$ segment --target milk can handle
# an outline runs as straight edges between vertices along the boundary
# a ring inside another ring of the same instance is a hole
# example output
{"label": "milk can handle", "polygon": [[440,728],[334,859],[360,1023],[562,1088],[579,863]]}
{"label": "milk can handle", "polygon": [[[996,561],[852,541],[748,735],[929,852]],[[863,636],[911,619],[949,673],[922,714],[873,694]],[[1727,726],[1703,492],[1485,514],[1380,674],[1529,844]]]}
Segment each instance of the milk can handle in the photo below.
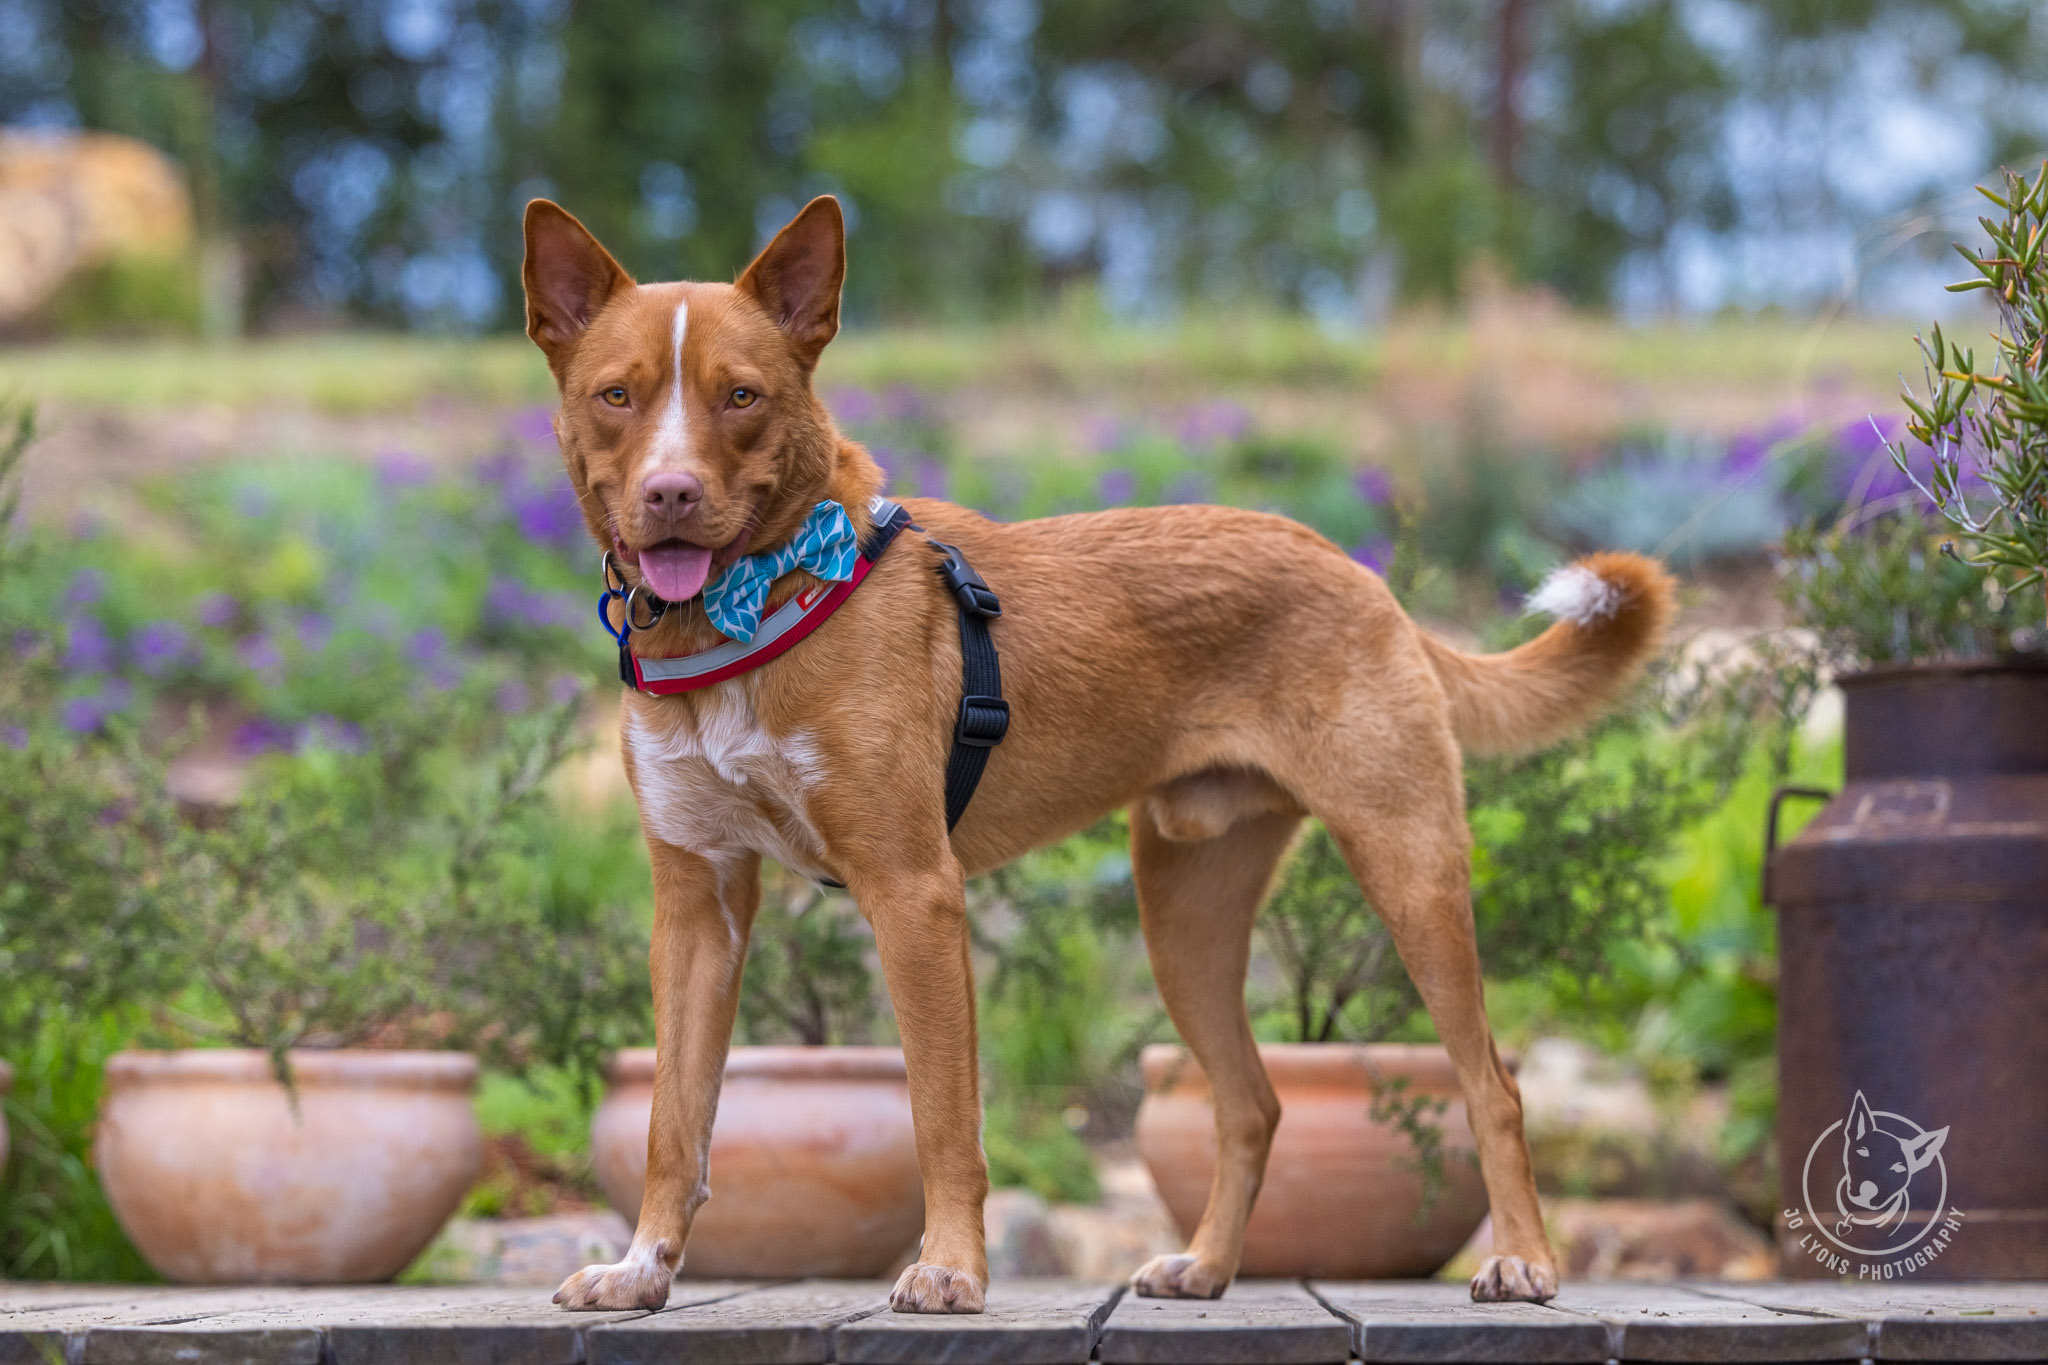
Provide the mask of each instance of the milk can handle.
{"label": "milk can handle", "polygon": [[1766,865],[1778,846],[1779,838],[1779,816],[1781,804],[1788,798],[1809,799],[1823,801],[1832,800],[1836,793],[1830,790],[1803,786],[1781,786],[1774,791],[1769,803],[1765,832],[1764,853]]}

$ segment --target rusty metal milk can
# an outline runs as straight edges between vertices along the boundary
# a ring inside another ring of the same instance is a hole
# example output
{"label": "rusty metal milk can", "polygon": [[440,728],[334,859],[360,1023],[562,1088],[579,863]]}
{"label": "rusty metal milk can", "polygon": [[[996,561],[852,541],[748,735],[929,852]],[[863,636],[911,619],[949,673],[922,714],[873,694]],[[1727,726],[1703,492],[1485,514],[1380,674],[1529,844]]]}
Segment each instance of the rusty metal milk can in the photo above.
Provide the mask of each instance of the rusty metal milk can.
{"label": "rusty metal milk can", "polygon": [[2003,662],[1890,668],[1845,676],[1845,785],[1797,839],[1767,856],[1765,897],[1778,911],[1780,945],[1777,1142],[1781,1196],[1776,1233],[1788,1276],[1869,1280],[2048,1277],[2048,667]]}

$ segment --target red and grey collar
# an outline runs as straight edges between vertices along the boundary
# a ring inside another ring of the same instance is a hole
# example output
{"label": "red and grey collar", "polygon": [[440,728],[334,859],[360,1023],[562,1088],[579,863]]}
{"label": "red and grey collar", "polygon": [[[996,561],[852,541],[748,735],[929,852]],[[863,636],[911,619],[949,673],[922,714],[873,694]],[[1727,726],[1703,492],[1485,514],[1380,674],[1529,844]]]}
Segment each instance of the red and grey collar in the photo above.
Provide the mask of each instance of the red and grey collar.
{"label": "red and grey collar", "polygon": [[[750,642],[728,640],[704,650],[679,656],[653,657],[635,655],[627,642],[634,631],[650,629],[672,605],[643,588],[625,589],[609,554],[605,564],[606,592],[600,600],[600,620],[619,643],[620,681],[634,690],[656,695],[671,695],[705,688],[761,666],[781,655],[823,624],[854,591],[898,534],[911,525],[910,513],[899,504],[880,496],[870,499],[871,529],[861,542],[851,576],[843,582],[813,584],[768,615]],[[619,602],[623,629],[611,624],[612,602]],[[634,619],[637,604],[649,613],[644,623]]]}
{"label": "red and grey collar", "polygon": [[[819,627],[851,594],[902,530],[919,529],[903,506],[879,496],[870,500],[871,529],[861,542],[852,574],[845,582],[813,585],[770,614],[750,642],[728,641],[696,653],[669,657],[637,657],[629,647],[630,634],[656,624],[671,604],[641,588],[627,588],[610,553],[604,557],[605,592],[600,601],[600,619],[619,644],[621,681],[638,692],[669,696],[708,687],[770,662]],[[970,803],[992,751],[1006,736],[1011,713],[1002,693],[1000,666],[989,623],[1002,615],[1001,601],[955,546],[927,537],[942,559],[935,567],[956,603],[961,645],[962,689],[944,780],[945,825],[951,832]],[[649,615],[644,625],[635,621],[635,603],[645,602]],[[612,603],[621,606],[621,627],[611,625]]]}

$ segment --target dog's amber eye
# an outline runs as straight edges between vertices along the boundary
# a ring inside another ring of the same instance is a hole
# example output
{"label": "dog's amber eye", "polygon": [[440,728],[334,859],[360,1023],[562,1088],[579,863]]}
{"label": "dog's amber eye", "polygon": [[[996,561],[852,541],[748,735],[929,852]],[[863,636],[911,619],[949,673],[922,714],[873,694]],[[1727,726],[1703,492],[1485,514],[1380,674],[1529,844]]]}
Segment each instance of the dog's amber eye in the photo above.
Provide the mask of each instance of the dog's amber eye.
{"label": "dog's amber eye", "polygon": [[601,398],[609,405],[615,407],[624,407],[628,401],[627,391],[621,386],[612,386],[602,391]]}
{"label": "dog's amber eye", "polygon": [[733,390],[730,399],[733,406],[739,408],[745,408],[750,406],[756,401],[757,395],[753,390],[742,387]]}

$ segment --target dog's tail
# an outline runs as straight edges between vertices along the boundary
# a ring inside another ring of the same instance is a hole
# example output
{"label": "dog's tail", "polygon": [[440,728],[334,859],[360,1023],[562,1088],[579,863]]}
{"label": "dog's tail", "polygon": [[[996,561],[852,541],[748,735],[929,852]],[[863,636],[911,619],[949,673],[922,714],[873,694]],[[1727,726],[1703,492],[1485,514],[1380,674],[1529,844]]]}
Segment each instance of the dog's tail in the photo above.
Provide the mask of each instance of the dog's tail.
{"label": "dog's tail", "polygon": [[1571,734],[1595,718],[1638,674],[1659,647],[1677,607],[1674,580],[1655,560],[1631,553],[1595,554],[1552,572],[1529,599],[1530,610],[1550,613],[1558,619],[1537,638],[1501,654],[1472,656],[1422,631],[1426,651],[1447,694],[1455,733],[1463,749],[1475,755],[1507,755],[1535,751]]}

